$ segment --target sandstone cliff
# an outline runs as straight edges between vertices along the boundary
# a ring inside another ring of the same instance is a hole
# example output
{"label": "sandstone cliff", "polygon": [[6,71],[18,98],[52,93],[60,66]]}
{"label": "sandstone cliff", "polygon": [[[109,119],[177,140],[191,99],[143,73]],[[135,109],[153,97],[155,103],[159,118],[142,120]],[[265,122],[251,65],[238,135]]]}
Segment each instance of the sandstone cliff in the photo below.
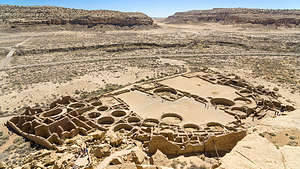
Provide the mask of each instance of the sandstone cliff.
{"label": "sandstone cliff", "polygon": [[228,24],[239,23],[243,24],[246,23],[257,24],[270,25],[274,25],[278,26],[283,25],[300,25],[300,10],[276,10],[258,9],[236,8],[215,8],[211,10],[198,10],[183,12],[178,12],[173,15],[168,17],[165,22],[169,23],[178,24],[187,23],[210,22],[220,22]]}
{"label": "sandstone cliff", "polygon": [[35,7],[14,6],[2,5],[0,8],[0,23],[12,25],[12,27],[16,26],[25,25],[60,25],[71,24],[86,25],[92,27],[98,25],[107,25],[126,26],[130,27],[135,26],[142,26],[153,25],[153,20],[149,17],[143,13],[131,12],[124,12],[104,10],[90,10],[74,9],[58,7],[51,7],[45,6]]}

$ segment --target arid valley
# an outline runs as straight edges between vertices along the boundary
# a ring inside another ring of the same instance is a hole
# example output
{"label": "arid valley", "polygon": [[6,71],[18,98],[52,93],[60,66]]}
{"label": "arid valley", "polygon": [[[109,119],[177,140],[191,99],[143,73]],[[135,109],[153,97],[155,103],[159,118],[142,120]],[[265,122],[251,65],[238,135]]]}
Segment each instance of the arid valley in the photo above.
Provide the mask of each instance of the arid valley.
{"label": "arid valley", "polygon": [[256,168],[271,169],[275,168],[290,169],[299,168],[300,140],[300,10],[218,9],[177,13],[167,18],[152,18],[142,13],[93,10],[92,11],[57,7],[29,7],[0,5],[0,168],[41,169],[77,168],[144,169],[160,168],[193,169],[216,168],[225,169]]}

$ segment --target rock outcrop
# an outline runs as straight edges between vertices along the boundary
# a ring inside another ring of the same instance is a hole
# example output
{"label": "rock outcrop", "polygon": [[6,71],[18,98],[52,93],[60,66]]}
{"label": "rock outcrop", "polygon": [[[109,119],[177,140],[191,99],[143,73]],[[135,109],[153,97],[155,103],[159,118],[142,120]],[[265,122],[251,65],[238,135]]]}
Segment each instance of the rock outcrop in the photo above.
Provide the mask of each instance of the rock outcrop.
{"label": "rock outcrop", "polygon": [[211,10],[196,10],[184,12],[178,12],[173,15],[168,17],[165,21],[168,23],[173,23],[177,24],[188,23],[211,22],[220,22],[229,24],[238,23],[242,24],[249,23],[253,24],[272,25],[280,26],[281,25],[300,25],[300,10],[276,10],[258,9],[236,8],[215,8]]}
{"label": "rock outcrop", "polygon": [[13,26],[20,25],[64,25],[69,24],[86,25],[92,27],[98,25],[114,25],[123,27],[124,26],[133,27],[131,26],[152,25],[154,21],[149,17],[143,13],[131,12],[124,12],[105,10],[90,10],[74,9],[58,7],[50,7],[46,6],[36,7],[14,6],[2,5],[4,6],[0,6],[0,23],[9,24]]}

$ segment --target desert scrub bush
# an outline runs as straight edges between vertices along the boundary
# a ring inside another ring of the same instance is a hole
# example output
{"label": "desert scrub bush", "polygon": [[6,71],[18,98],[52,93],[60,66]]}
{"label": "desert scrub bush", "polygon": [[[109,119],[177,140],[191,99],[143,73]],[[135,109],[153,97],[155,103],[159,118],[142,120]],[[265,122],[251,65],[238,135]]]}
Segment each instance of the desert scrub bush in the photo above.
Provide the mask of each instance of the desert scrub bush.
{"label": "desert scrub bush", "polygon": [[122,85],[114,84],[106,84],[106,85],[103,90],[105,93],[108,92],[109,92],[119,89],[123,87]]}
{"label": "desert scrub bush", "polygon": [[259,133],[259,136],[264,137],[265,137],[265,133]]}
{"label": "desert scrub bush", "polygon": [[294,140],[297,138],[294,136],[289,136],[289,139]]}
{"label": "desert scrub bush", "polygon": [[145,79],[142,79],[136,82],[137,83],[142,83],[146,81]]}
{"label": "desert scrub bush", "polygon": [[179,161],[175,160],[171,163],[171,167],[175,169],[184,168],[184,166],[188,165],[187,164],[186,162],[181,162]]}
{"label": "desert scrub bush", "polygon": [[17,149],[18,147],[19,146],[12,144],[14,145],[10,145],[6,150],[5,148],[4,152],[10,152]]}
{"label": "desert scrub bush", "polygon": [[9,137],[8,136],[3,134],[3,131],[0,131],[0,146],[4,145],[8,139]]}
{"label": "desert scrub bush", "polygon": [[0,111],[0,117],[5,117],[10,115],[8,113],[10,112],[6,111],[4,112]]}
{"label": "desert scrub bush", "polygon": [[9,154],[8,153],[4,153],[4,152],[0,154],[0,160],[2,161],[6,161],[4,162],[8,161]]}
{"label": "desert scrub bush", "polygon": [[15,144],[19,144],[19,145],[25,142],[25,139],[21,137],[16,138],[13,142]]}
{"label": "desert scrub bush", "polygon": [[190,169],[210,169],[204,165],[199,165],[201,166],[194,164],[192,164],[191,167],[187,168]]}
{"label": "desert scrub bush", "polygon": [[115,90],[119,89],[123,87],[122,85],[114,84],[106,84],[106,86],[97,90],[90,92],[83,91],[81,92],[79,97],[82,99],[90,98],[98,96],[102,94],[103,94],[114,91]]}

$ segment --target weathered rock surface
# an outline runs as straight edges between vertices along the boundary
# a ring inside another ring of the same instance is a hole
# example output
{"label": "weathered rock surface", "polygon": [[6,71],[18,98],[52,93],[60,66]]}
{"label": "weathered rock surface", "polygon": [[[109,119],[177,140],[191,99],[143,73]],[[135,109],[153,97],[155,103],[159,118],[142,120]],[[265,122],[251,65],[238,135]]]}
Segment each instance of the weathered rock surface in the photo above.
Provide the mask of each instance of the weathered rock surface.
{"label": "weathered rock surface", "polygon": [[158,151],[153,155],[151,156],[150,160],[150,164],[155,165],[168,167],[171,166],[171,161],[169,160],[165,154],[163,154],[160,150],[156,150]]}
{"label": "weathered rock surface", "polygon": [[[256,132],[248,135],[243,139],[234,147],[230,153],[226,154],[224,158],[220,159],[222,164],[219,168],[233,168],[231,169],[240,168],[250,169],[255,168],[277,168],[286,169],[299,168],[298,164],[297,164],[300,153],[300,147],[296,146],[284,145],[283,147],[279,146],[275,146],[275,142],[271,142],[261,135]],[[260,133],[263,131],[271,131],[275,133],[278,131],[284,131],[296,129],[300,129],[299,120],[299,110],[291,112],[288,115],[275,118],[267,118],[260,122],[264,125],[260,125],[257,129]]]}
{"label": "weathered rock surface", "polygon": [[111,146],[116,147],[120,146],[122,144],[123,140],[123,138],[115,133],[111,132],[108,132],[107,134],[107,138],[109,141]]}
{"label": "weathered rock surface", "polygon": [[155,165],[140,165],[136,167],[139,169],[171,169],[173,168],[159,166]]}
{"label": "weathered rock surface", "polygon": [[137,169],[136,165],[133,163],[126,163],[124,164],[114,165],[106,167],[108,169]]}
{"label": "weathered rock surface", "polygon": [[132,154],[133,162],[135,162],[137,164],[142,164],[145,159],[146,155],[145,152],[141,151],[143,150],[138,149],[136,150],[134,150],[130,153]]}
{"label": "weathered rock surface", "polygon": [[282,155],[278,149],[271,143],[266,139],[262,137],[257,134],[253,134],[246,136],[243,140],[238,143],[234,149],[221,160],[222,164],[220,167],[220,169],[230,168],[234,169],[241,168],[249,169],[260,168],[284,168],[283,160]]}
{"label": "weathered rock surface", "polygon": [[0,161],[0,169],[5,169],[7,167],[5,163]]}
{"label": "weathered rock surface", "polygon": [[113,157],[110,163],[112,165],[118,165],[124,163],[124,160],[122,158],[118,157],[114,157],[114,159]]}
{"label": "weathered rock surface", "polygon": [[187,23],[210,22],[219,22],[231,24],[234,23],[249,23],[253,24],[274,25],[300,25],[300,10],[274,10],[258,9],[236,8],[215,8],[211,10],[196,10],[184,12],[178,12],[173,15],[168,17],[165,21],[169,23]]}
{"label": "weathered rock surface", "polygon": [[109,156],[111,152],[110,149],[111,147],[108,145],[102,144],[104,145],[99,145],[94,147],[92,150],[92,154],[95,154],[93,155],[99,158],[105,157]]}
{"label": "weathered rock surface", "polygon": [[92,136],[93,140],[103,140],[105,137],[105,132],[97,130],[97,131],[94,132],[89,134],[89,136]]}
{"label": "weathered rock surface", "polygon": [[0,22],[13,25],[37,25],[41,24],[48,25],[60,25],[73,24],[93,26],[100,24],[107,25],[127,26],[152,25],[154,21],[149,17],[143,13],[123,12],[104,10],[90,10],[74,9],[58,7],[35,7],[13,6],[4,5],[0,7]]}

